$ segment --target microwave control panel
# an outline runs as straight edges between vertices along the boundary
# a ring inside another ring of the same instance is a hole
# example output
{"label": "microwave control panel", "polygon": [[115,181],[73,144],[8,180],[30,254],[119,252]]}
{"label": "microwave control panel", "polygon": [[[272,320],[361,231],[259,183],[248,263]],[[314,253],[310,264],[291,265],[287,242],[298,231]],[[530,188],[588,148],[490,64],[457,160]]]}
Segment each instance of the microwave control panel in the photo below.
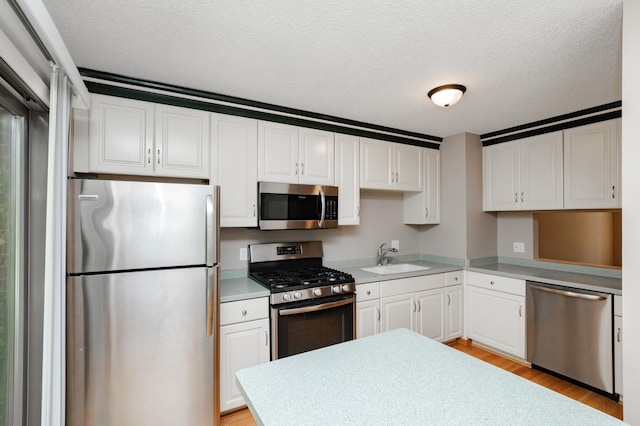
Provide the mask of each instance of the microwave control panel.
{"label": "microwave control panel", "polygon": [[326,198],[326,203],[325,220],[337,220],[338,218],[338,197],[329,196],[327,197]]}

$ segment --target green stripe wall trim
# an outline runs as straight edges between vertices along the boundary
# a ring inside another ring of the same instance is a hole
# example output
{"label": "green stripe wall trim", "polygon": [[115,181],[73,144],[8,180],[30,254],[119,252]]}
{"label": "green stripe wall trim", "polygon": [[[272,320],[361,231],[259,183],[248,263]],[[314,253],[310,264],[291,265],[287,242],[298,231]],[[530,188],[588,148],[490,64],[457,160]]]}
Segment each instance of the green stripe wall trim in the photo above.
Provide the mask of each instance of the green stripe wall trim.
{"label": "green stripe wall trim", "polygon": [[482,140],[483,146],[489,146],[502,143],[520,139],[572,128],[580,126],[622,117],[622,110],[617,110],[601,114],[582,118],[575,120],[521,132],[501,137],[497,137],[489,140]]}
{"label": "green stripe wall trim", "polygon": [[[197,109],[282,123],[352,135],[377,139],[412,145],[437,149],[444,138],[350,120],[337,117],[313,113],[239,98],[147,81],[139,80],[123,76],[80,68],[81,76],[100,79],[106,82],[99,82],[84,80],[89,92]],[[233,103],[241,106],[230,106],[182,98],[182,97],[145,91],[144,89],[154,89],[219,101]],[[128,84],[136,86],[136,88],[130,88],[113,85],[108,82]],[[265,109],[268,111],[258,111],[242,108],[242,106]],[[282,116],[276,112],[298,115],[299,117]],[[313,119],[330,121],[330,123],[317,122]],[[359,126],[365,129],[355,129],[347,126]],[[393,135],[379,132],[389,132]],[[423,140],[412,139],[418,138]]]}

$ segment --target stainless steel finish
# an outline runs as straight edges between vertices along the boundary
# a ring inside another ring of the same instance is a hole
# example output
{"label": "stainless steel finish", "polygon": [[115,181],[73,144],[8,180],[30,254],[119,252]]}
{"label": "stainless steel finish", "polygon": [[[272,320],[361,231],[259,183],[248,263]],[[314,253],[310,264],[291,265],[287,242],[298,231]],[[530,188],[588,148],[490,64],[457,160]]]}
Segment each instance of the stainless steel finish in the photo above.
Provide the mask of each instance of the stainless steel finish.
{"label": "stainless steel finish", "polygon": [[527,328],[527,360],[537,366],[553,371],[609,393],[613,393],[613,325],[612,296],[608,294],[528,282],[526,296]]}
{"label": "stainless steel finish", "polygon": [[217,322],[215,317],[217,310],[219,297],[218,295],[219,287],[220,265],[215,265],[217,266],[207,268],[208,278],[206,284],[206,310],[207,314],[206,325],[206,330],[207,336],[213,336],[215,326]]}
{"label": "stainless steel finish", "polygon": [[[334,186],[311,185],[305,184],[293,184],[270,182],[258,182],[258,189],[259,194],[258,198],[260,203],[260,194],[264,193],[318,196],[322,193],[323,212],[326,217],[326,197],[332,196],[337,198],[338,194],[338,187]],[[329,220],[320,218],[316,218],[307,220],[264,220],[259,216],[258,223],[260,230],[310,229],[329,228],[338,228],[338,220]]]}
{"label": "stainless steel finish", "polygon": [[537,285],[530,284],[531,287],[537,290],[549,293],[566,296],[568,297],[579,298],[590,300],[605,300],[609,295],[604,296],[604,295],[588,293],[583,293],[555,288],[544,287]]}
{"label": "stainless steel finish", "polygon": [[67,281],[69,334],[67,347],[68,355],[68,425],[174,425],[185,424],[210,425],[214,423],[213,402],[218,398],[214,391],[215,338],[206,334],[204,326],[208,313],[201,302],[207,298],[203,278],[207,273],[203,268],[175,269],[72,277]]}
{"label": "stainless steel finish", "polygon": [[206,243],[206,265],[209,266],[219,263],[219,246],[220,238],[219,234],[220,208],[219,200],[220,200],[220,186],[214,186],[212,195],[206,195],[206,231],[205,235]]}
{"label": "stainless steel finish", "polygon": [[[377,253],[377,266],[381,266],[383,261],[387,256],[388,253],[391,252],[395,253],[399,251],[395,248],[384,249],[383,247],[387,245],[384,243],[379,246]],[[390,257],[386,259],[390,260]]]}
{"label": "stainless steel finish", "polygon": [[[253,263],[283,260],[288,260],[306,258],[319,258],[323,257],[323,249],[321,241],[309,241],[305,242],[270,243],[262,244],[255,244],[249,245],[250,262]],[[293,247],[294,246],[300,247],[300,253],[284,254],[278,254],[278,248],[289,247]]]}
{"label": "stainless steel finish", "polygon": [[[207,242],[207,222],[203,220],[194,220],[185,225],[185,217],[205,218],[207,196],[214,193],[212,186],[161,183],[71,179],[68,186],[67,271],[76,273],[155,268],[169,265],[176,266],[203,265],[207,262],[205,249]],[[81,196],[91,195],[92,200],[79,200]]]}
{"label": "stainless steel finish", "polygon": [[356,287],[355,283],[350,283],[348,284],[342,284],[336,291],[335,286],[328,285],[326,286],[297,290],[294,292],[288,292],[272,293],[270,296],[270,301],[272,305],[276,305],[294,300],[304,300],[327,297],[333,295],[355,293]]}
{"label": "stainless steel finish", "polygon": [[349,304],[353,304],[355,300],[351,299],[342,300],[334,302],[325,303],[317,305],[310,306],[298,308],[289,308],[279,309],[278,312],[280,316],[284,316],[300,314],[321,311]]}
{"label": "stainless steel finish", "polygon": [[323,186],[319,187],[319,194],[321,202],[321,211],[320,218],[318,222],[318,227],[320,228],[324,228],[326,213],[326,199],[323,187],[321,187]]}

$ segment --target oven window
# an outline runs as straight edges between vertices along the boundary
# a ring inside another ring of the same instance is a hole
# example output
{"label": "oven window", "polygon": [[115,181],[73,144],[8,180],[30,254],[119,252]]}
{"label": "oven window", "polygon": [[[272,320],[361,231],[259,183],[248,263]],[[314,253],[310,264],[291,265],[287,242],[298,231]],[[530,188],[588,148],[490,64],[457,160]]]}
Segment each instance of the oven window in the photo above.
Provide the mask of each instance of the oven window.
{"label": "oven window", "polygon": [[302,195],[284,194],[262,193],[260,207],[262,220],[318,220],[320,213],[318,199],[318,195]]}
{"label": "oven window", "polygon": [[291,315],[278,315],[278,322],[277,342],[278,348],[278,359],[354,339],[354,304],[350,303],[345,305],[329,309]]}

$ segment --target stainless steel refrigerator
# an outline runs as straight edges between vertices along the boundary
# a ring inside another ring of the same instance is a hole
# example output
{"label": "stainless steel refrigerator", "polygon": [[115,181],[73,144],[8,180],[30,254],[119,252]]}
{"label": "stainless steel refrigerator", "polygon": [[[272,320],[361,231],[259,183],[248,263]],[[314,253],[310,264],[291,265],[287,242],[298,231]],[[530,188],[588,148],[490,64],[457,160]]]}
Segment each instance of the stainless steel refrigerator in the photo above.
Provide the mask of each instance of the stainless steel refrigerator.
{"label": "stainless steel refrigerator", "polygon": [[207,185],[70,179],[68,189],[66,352],[67,356],[67,425],[213,425],[219,422],[218,250],[219,244],[219,188]]}

